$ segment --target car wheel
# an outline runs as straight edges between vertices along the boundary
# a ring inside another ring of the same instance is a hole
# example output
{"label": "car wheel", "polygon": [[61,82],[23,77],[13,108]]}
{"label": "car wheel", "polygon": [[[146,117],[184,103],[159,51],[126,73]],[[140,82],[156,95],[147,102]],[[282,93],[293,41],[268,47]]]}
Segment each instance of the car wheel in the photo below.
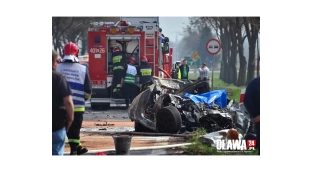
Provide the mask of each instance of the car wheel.
{"label": "car wheel", "polygon": [[135,129],[135,132],[155,132],[153,131],[148,128],[147,128],[140,123],[139,122],[135,122],[135,127],[134,125]]}
{"label": "car wheel", "polygon": [[156,121],[157,132],[162,133],[178,133],[180,130],[182,125],[182,121],[180,113],[175,107],[171,106],[168,106],[161,109],[157,112]]}

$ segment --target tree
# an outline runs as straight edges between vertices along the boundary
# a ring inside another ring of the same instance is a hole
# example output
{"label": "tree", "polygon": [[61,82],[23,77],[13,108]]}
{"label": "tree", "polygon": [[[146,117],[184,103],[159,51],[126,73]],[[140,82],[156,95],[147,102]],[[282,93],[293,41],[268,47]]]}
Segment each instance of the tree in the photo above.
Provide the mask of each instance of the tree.
{"label": "tree", "polygon": [[182,56],[178,57],[181,58],[185,56],[191,56],[194,52],[197,48],[198,50],[199,43],[199,39],[200,35],[197,30],[193,28],[189,25],[184,28],[183,37],[181,41],[179,42],[178,47],[176,50],[180,52],[178,53]]}
{"label": "tree", "polygon": [[206,45],[207,41],[213,38],[214,38],[211,31],[211,28],[209,27],[205,24],[198,28],[200,36],[199,41],[200,42],[198,47],[197,50],[202,62],[203,61],[207,62],[212,59],[213,59],[213,55],[209,54],[206,49]]}
{"label": "tree", "polygon": [[80,52],[82,55],[86,54],[88,47],[88,37],[87,33],[90,23],[92,22],[105,21],[103,22],[111,21],[115,22],[119,21],[119,17],[52,17],[52,40],[54,48],[56,51],[57,49],[61,56],[62,54],[63,45],[71,41],[79,45],[79,41],[80,43],[81,41]]}
{"label": "tree", "polygon": [[66,30],[67,30],[72,26],[74,22],[74,18],[72,17],[52,17],[52,41],[54,48],[54,50],[58,51],[60,54],[62,51],[61,42],[63,34],[64,34]]}
{"label": "tree", "polygon": [[246,84],[251,80],[253,79],[255,75],[254,70],[255,72],[255,59],[256,55],[255,51],[256,47],[256,43],[260,29],[260,17],[244,17],[244,24],[248,41],[249,45],[249,54],[247,76],[247,80]]}
{"label": "tree", "polygon": [[[194,25],[200,25],[203,23],[205,23],[214,30],[218,39],[220,40],[222,48],[221,51],[222,55],[222,59],[220,73],[220,79],[227,83],[231,83],[235,85],[240,86],[246,85],[246,74],[247,62],[246,58],[244,54],[244,42],[247,36],[249,45],[249,61],[248,65],[247,82],[254,77],[254,72],[255,42],[257,41],[260,28],[260,17],[192,17],[191,22]],[[239,74],[237,78],[237,71],[236,67],[237,59],[237,53],[239,57]],[[251,42],[249,42],[250,38]]]}

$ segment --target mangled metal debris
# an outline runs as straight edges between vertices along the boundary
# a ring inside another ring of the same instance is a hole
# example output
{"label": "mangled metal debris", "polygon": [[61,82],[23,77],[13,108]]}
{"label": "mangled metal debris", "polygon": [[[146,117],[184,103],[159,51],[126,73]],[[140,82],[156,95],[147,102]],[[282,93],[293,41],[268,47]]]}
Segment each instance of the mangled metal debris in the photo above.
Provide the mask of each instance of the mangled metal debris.
{"label": "mangled metal debris", "polygon": [[243,106],[234,101],[227,99],[225,90],[210,91],[210,84],[209,80],[198,80],[195,82],[185,81],[173,79],[164,79],[157,77],[153,77],[152,81],[142,86],[141,92],[133,101],[128,110],[128,114],[130,119],[135,122],[135,131],[140,132],[177,133],[182,133],[187,131],[191,132],[200,127],[202,127],[206,129],[208,133],[226,129],[236,128],[242,132],[246,133],[251,130],[251,120],[243,109]]}

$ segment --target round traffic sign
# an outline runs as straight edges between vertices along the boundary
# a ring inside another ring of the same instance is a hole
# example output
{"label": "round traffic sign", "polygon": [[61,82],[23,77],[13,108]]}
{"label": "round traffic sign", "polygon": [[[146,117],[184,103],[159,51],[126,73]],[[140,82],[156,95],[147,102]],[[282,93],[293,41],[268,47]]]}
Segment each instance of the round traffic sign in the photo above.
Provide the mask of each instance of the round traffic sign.
{"label": "round traffic sign", "polygon": [[206,47],[207,52],[213,55],[218,54],[220,52],[221,48],[221,43],[216,39],[211,39],[207,42]]}

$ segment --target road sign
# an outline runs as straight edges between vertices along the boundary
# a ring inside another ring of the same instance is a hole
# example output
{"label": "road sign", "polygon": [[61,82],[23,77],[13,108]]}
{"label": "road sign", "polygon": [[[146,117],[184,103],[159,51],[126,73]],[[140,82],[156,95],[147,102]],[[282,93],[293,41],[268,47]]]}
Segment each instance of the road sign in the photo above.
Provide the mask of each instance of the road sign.
{"label": "road sign", "polygon": [[219,41],[216,39],[211,39],[207,42],[206,47],[207,52],[213,55],[217,54],[219,53],[221,49],[221,45],[220,41]]}
{"label": "road sign", "polygon": [[192,57],[194,59],[198,59],[199,57],[198,53],[195,51]]}
{"label": "road sign", "polygon": [[196,66],[196,67],[201,65],[201,61],[199,57],[195,62],[191,57],[186,57],[183,59],[186,59],[189,66]]}

